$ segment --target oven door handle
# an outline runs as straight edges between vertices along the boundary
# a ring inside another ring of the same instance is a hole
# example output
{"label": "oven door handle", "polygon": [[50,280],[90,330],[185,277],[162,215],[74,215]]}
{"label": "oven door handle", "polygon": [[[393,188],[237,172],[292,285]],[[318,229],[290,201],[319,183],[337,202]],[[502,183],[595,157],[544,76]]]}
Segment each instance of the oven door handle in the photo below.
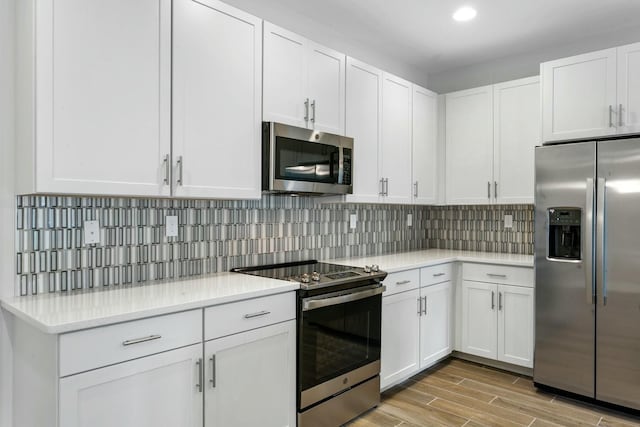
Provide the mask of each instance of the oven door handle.
{"label": "oven door handle", "polygon": [[370,297],[381,294],[386,290],[386,286],[377,286],[373,288],[361,291],[333,297],[317,297],[307,298],[302,300],[302,311],[308,311],[324,307],[336,305],[354,301]]}

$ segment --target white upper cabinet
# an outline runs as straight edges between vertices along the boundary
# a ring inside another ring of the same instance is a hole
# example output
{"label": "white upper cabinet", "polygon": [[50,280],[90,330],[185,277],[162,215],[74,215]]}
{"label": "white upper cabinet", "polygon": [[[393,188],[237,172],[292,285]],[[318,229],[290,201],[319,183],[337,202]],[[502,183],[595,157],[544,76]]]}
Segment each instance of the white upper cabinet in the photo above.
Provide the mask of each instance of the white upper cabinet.
{"label": "white upper cabinet", "polygon": [[346,120],[345,124],[346,134],[354,139],[354,155],[357,159],[353,169],[353,194],[345,196],[348,202],[356,202],[375,203],[379,202],[381,190],[379,156],[381,129],[382,103],[382,84],[383,76],[382,71],[349,57],[347,61],[346,80]]}
{"label": "white upper cabinet", "polygon": [[413,204],[435,204],[437,195],[437,174],[438,170],[437,159],[437,135],[438,117],[437,94],[413,84],[412,95],[413,99],[412,108],[412,162]]}
{"label": "white upper cabinet", "polygon": [[295,126],[344,135],[345,125],[344,111],[345,105],[345,86],[346,56],[340,53],[319,45],[296,34],[269,23],[264,22],[264,77],[263,120],[283,123]]}
{"label": "white upper cabinet", "polygon": [[636,43],[627,46],[619,47],[617,51],[618,77],[617,83],[618,91],[618,133],[633,133],[640,132],[640,43]]}
{"label": "white upper cabinet", "polygon": [[381,148],[380,152],[381,158],[382,191],[385,202],[390,203],[403,204],[411,203],[412,199],[411,167],[412,159],[411,145],[412,139],[412,84],[388,73],[383,73],[382,129]]}
{"label": "white upper cabinet", "polygon": [[487,204],[492,202],[493,170],[493,86],[482,87],[446,94],[446,199],[448,204]]}
{"label": "white upper cabinet", "polygon": [[18,39],[19,62],[18,157],[21,161],[18,182],[18,192],[139,195],[144,196],[169,196],[170,188],[167,174],[170,150],[171,0],[111,0],[49,0],[21,2],[18,12],[21,28]]}
{"label": "white upper cabinet", "polygon": [[540,90],[538,77],[532,77],[494,85],[494,160],[493,173],[494,181],[493,196],[497,203],[508,204],[532,204],[534,200],[534,147],[541,144],[540,125]]}
{"label": "white upper cabinet", "polygon": [[[617,49],[613,48],[548,62],[541,64],[543,115],[543,141],[565,140],[598,137],[623,133],[625,129],[619,125],[620,109],[628,111],[628,106],[622,104],[617,101],[618,72],[617,74],[618,50],[624,51],[625,47]],[[640,78],[636,75],[627,80],[626,84],[637,85]]]}
{"label": "white upper cabinet", "polygon": [[[261,198],[261,120],[262,20],[228,6],[217,0],[174,0],[173,57],[173,173],[174,195],[180,197],[212,197],[230,199]],[[241,163],[242,171],[237,170]]]}

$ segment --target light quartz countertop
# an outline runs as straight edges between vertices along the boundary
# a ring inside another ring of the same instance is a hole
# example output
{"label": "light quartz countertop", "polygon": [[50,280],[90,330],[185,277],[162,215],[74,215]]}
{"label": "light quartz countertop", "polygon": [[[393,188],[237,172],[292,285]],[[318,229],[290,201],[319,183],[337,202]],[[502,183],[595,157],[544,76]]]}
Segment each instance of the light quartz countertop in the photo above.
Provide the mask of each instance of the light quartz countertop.
{"label": "light quartz countertop", "polygon": [[424,267],[455,261],[464,262],[495,264],[524,267],[533,267],[534,263],[534,259],[533,255],[523,255],[453,250],[430,249],[424,250],[383,255],[359,257],[350,257],[332,260],[326,261],[343,265],[363,266],[375,264],[379,266],[381,270],[390,273]]}
{"label": "light quartz countertop", "polygon": [[[299,289],[299,283],[228,272],[183,280],[152,283],[142,285],[71,293],[51,293],[34,296],[13,297],[2,301],[2,307],[17,317],[46,333],[57,334],[187,310],[194,309],[291,291]],[[351,257],[326,261],[339,264],[358,266],[377,264],[381,269],[389,273],[457,261],[507,265],[514,266],[533,267],[533,256],[464,251],[430,249],[418,251],[367,257]]]}
{"label": "light quartz countertop", "polygon": [[148,317],[194,309],[291,291],[299,289],[299,283],[235,273],[219,273],[210,275],[178,281],[167,281],[134,286],[70,293],[52,293],[33,296],[15,297],[2,301],[2,307],[20,319],[46,333],[55,334],[90,328]]}

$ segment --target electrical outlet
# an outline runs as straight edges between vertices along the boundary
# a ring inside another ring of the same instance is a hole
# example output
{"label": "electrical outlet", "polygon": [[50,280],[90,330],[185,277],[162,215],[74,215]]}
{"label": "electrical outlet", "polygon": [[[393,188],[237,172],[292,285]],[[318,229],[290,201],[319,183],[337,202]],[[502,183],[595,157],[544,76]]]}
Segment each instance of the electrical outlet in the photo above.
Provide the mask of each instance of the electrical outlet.
{"label": "electrical outlet", "polygon": [[412,227],[413,223],[412,219],[412,213],[408,213],[407,216],[407,225],[408,227]]}
{"label": "electrical outlet", "polygon": [[99,221],[95,220],[89,221],[84,221],[83,225],[84,237],[84,245],[99,244],[100,242],[100,234]]}
{"label": "electrical outlet", "polygon": [[349,223],[350,229],[356,229],[357,221],[357,214],[350,214]]}
{"label": "electrical outlet", "polygon": [[176,216],[167,216],[166,219],[166,237],[177,237],[178,235],[178,217]]}
{"label": "electrical outlet", "polygon": [[504,228],[512,228],[513,226],[513,219],[512,215],[505,215],[504,218]]}

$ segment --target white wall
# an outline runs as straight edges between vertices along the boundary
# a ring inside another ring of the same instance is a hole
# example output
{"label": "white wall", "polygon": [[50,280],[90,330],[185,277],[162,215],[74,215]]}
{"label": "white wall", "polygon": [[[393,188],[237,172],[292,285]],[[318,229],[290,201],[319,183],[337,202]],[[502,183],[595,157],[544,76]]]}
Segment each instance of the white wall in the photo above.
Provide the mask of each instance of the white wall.
{"label": "white wall", "polygon": [[223,0],[229,4],[279,26],[294,32],[314,41],[383,70],[420,85],[427,87],[427,73],[423,70],[380,54],[375,49],[345,38],[334,28],[316,22],[311,17],[302,15],[276,2],[264,0]]}
{"label": "white wall", "polygon": [[[0,297],[13,295],[14,272],[13,268],[14,250],[14,211],[15,207],[13,187],[14,159],[14,81],[14,24],[15,20],[14,11],[15,4],[13,0],[0,0]],[[0,314],[0,427],[7,427],[11,426],[11,392],[12,372],[11,349],[4,317]]]}
{"label": "white wall", "polygon": [[546,49],[519,55],[502,58],[487,62],[428,75],[428,88],[438,93],[444,93],[512,80],[539,74],[539,67],[540,63],[560,58],[636,42],[640,42],[640,26],[619,31],[615,31],[584,39],[579,42],[568,44],[558,44]]}

